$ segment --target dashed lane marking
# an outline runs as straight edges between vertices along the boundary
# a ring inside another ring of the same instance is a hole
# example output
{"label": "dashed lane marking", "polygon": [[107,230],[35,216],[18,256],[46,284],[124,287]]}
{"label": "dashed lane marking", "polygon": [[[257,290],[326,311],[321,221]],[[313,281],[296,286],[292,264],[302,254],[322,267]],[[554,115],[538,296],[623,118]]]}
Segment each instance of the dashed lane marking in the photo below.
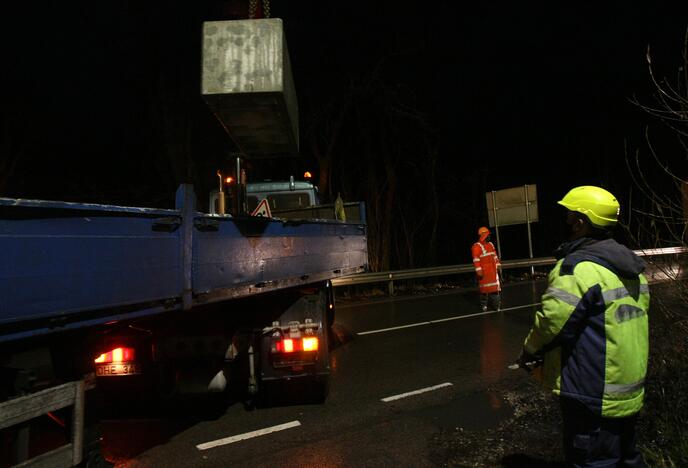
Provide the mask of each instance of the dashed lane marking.
{"label": "dashed lane marking", "polygon": [[258,430],[224,438],[196,445],[198,450],[205,450],[217,447],[260,436],[296,427],[301,425],[300,421],[297,420],[286,423]]}
{"label": "dashed lane marking", "polygon": [[420,394],[446,387],[454,385],[451,383],[448,382],[440,384],[434,386],[428,387],[413,391],[391,396],[380,399],[384,402],[388,402]]}

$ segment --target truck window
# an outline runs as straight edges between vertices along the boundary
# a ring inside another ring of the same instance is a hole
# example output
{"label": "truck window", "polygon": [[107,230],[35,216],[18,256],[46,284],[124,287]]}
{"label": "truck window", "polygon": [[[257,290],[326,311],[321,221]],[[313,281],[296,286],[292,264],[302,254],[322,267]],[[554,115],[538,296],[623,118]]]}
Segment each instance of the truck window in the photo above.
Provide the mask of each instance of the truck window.
{"label": "truck window", "polygon": [[[304,208],[313,205],[310,194],[307,192],[289,192],[287,193],[269,194],[267,197],[271,210],[282,210]],[[266,195],[262,194],[256,195],[247,195],[247,207],[249,212],[252,212],[258,205],[259,201]]]}
{"label": "truck window", "polygon": [[276,210],[293,209],[306,207],[311,205],[309,195],[306,193],[291,192],[291,193],[269,195],[268,199],[271,209]]}

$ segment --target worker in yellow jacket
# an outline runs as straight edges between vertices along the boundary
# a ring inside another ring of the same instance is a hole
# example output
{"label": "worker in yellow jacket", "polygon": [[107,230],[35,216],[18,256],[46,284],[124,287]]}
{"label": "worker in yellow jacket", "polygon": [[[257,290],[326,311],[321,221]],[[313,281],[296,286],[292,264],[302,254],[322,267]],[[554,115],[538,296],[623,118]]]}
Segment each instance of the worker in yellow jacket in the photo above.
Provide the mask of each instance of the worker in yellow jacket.
{"label": "worker in yellow jacket", "polygon": [[525,341],[521,362],[533,362],[538,356],[543,359],[543,384],[559,397],[562,409],[564,446],[567,461],[574,466],[605,466],[644,467],[644,461],[635,446],[635,427],[637,414],[643,406],[644,388],[648,356],[648,316],[650,297],[648,283],[643,273],[645,264],[634,252],[612,239],[612,231],[618,220],[620,205],[610,192],[596,186],[581,186],[570,190],[558,203],[567,209],[566,216],[570,239],[556,250],[557,263],[549,275],[548,287],[542,298],[542,309],[536,312],[534,324]]}

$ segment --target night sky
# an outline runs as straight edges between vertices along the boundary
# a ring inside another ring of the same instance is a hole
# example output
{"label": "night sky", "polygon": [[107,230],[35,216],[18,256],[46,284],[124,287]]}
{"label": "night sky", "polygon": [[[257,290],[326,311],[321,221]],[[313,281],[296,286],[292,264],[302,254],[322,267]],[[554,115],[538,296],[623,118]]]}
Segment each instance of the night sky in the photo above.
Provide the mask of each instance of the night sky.
{"label": "night sky", "polygon": [[[633,192],[625,161],[626,152],[647,154],[643,129],[651,124],[652,137],[669,162],[685,165],[685,156],[651,119],[629,101],[634,96],[644,103],[654,103],[644,54],[650,45],[657,76],[674,81],[688,24],[688,2],[511,2],[434,2],[271,0],[271,16],[283,18],[299,100],[302,159],[252,165],[252,175],[276,178],[308,169],[319,175],[311,139],[338,118],[344,123],[335,148],[330,193],[342,192],[347,201],[366,199],[370,191],[363,182],[375,148],[389,148],[398,174],[394,203],[409,207],[392,218],[393,230],[407,232],[414,213],[421,217],[429,184],[438,200],[439,216],[436,254],[389,264],[395,267],[435,263],[467,263],[477,227],[486,223],[484,192],[537,183],[541,222],[533,224],[534,256],[548,255],[559,240],[553,233],[561,214],[555,203],[574,185],[591,184],[606,186],[625,204]],[[79,2],[10,2],[2,18],[2,129],[0,147],[0,196],[170,207],[176,186],[182,181],[193,182],[200,193],[215,186],[215,169],[232,169],[231,153],[236,150],[199,97],[201,21],[227,19],[238,2],[205,1],[185,2],[111,1]],[[527,257],[525,225],[502,229],[503,258]],[[433,148],[434,171],[426,171],[425,151]],[[425,224],[413,242],[422,242],[428,228]],[[380,179],[389,184],[382,164]]]}

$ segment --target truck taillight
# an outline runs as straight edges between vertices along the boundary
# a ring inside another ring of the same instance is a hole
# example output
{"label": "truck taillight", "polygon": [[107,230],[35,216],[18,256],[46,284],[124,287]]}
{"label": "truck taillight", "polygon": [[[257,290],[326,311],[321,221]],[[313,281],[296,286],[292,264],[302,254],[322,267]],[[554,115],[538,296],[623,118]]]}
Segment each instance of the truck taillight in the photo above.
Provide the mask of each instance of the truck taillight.
{"label": "truck taillight", "polygon": [[98,364],[117,363],[125,362],[134,361],[134,348],[123,347],[119,347],[111,350],[107,352],[102,354],[93,361]]}
{"label": "truck taillight", "polygon": [[295,339],[289,338],[280,339],[280,340],[273,343],[272,350],[273,354],[292,353],[301,351],[305,352],[318,351],[318,337],[308,336],[307,337]]}
{"label": "truck taillight", "polygon": [[294,352],[294,340],[290,339],[284,339],[276,343],[276,350],[277,352],[288,353]]}
{"label": "truck taillight", "polygon": [[318,349],[318,338],[316,337],[305,337],[302,341],[302,345],[303,351],[317,351]]}

